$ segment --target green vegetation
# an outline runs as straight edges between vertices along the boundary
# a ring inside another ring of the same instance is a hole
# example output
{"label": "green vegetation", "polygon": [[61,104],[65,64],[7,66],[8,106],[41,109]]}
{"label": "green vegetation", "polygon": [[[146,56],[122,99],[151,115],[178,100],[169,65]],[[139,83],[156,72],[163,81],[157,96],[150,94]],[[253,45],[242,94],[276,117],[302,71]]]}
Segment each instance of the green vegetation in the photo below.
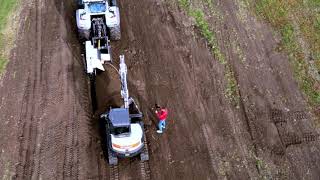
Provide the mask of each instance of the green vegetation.
{"label": "green vegetation", "polygon": [[212,9],[213,7],[213,0],[203,0],[208,7]]}
{"label": "green vegetation", "polygon": [[[255,156],[254,157],[256,161],[256,167],[259,171],[259,177],[260,175],[259,179],[264,179],[262,180],[270,179],[274,179],[269,177],[272,177],[271,170],[268,165],[262,158],[259,158]],[[279,176],[282,177],[284,176]]]}
{"label": "green vegetation", "polygon": [[188,0],[178,0],[179,4],[183,9],[184,7],[184,10],[189,11],[190,5],[190,1]]}
{"label": "green vegetation", "polygon": [[226,65],[225,68],[225,77],[227,81],[227,86],[225,94],[226,97],[230,99],[234,106],[237,106],[235,107],[239,108],[240,98],[238,86],[237,82],[235,78],[234,72],[231,69],[229,65]]}
{"label": "green vegetation", "polygon": [[[308,62],[310,58],[314,60],[315,69],[320,73],[320,15],[318,9],[320,6],[320,0],[289,0],[291,1],[283,0],[260,0],[255,5],[255,9],[257,13],[273,25],[278,30],[282,37],[282,41],[278,49],[288,53],[289,55],[290,62],[294,70],[295,79],[297,80],[301,89],[307,97],[311,105],[316,106],[320,106],[320,96],[319,83],[315,78],[311,76],[311,64]],[[304,47],[298,40],[298,35],[301,35],[303,39],[308,45],[308,47]],[[305,49],[307,49],[311,54],[306,54]]]}
{"label": "green vegetation", "polygon": [[[226,61],[224,56],[219,48],[215,33],[210,29],[210,25],[209,24],[205,18],[205,15],[201,9],[196,9],[192,8],[189,0],[178,0],[180,7],[184,9],[186,11],[188,15],[194,18],[196,27],[200,30],[201,35],[205,38],[208,44],[211,49],[213,54],[218,60],[221,64],[225,66],[225,78],[227,81],[227,86],[225,91],[225,95],[234,105],[238,107],[240,98],[239,93],[237,82],[231,67],[230,66]],[[214,7],[213,6],[212,1],[208,0],[204,0],[204,3],[208,5],[210,9]]]}
{"label": "green vegetation", "polygon": [[[213,53],[218,59],[222,64],[226,64],[225,59],[218,46],[216,37],[214,32],[210,30],[210,27],[206,19],[205,20],[205,15],[202,10],[198,9],[195,9],[191,8],[191,6],[189,0],[178,0],[180,6],[187,12],[189,16],[193,17],[195,20],[196,25],[199,29],[201,33],[201,34],[206,40],[208,44],[211,48]],[[207,1],[209,0],[204,0]]]}
{"label": "green vegetation", "polygon": [[216,37],[214,32],[210,30],[209,24],[208,23],[205,19],[205,15],[204,14],[201,10],[197,9],[196,10],[190,11],[190,13],[189,14],[195,19],[196,25],[199,29],[203,37],[207,40],[208,44],[211,48],[213,53],[218,59],[220,63],[225,64],[226,64],[225,58],[221,52],[218,46]]}
{"label": "green vegetation", "polygon": [[278,25],[280,25],[284,23],[288,14],[288,10],[287,1],[281,0],[261,0],[260,2],[259,0],[256,6],[256,9],[259,14],[263,14],[266,19],[273,24]]}
{"label": "green vegetation", "polygon": [[7,63],[7,55],[5,52],[5,48],[7,44],[6,45],[8,38],[7,40],[7,35],[5,31],[7,23],[8,18],[16,6],[17,4],[17,0],[0,0],[1,7],[0,10],[0,75],[3,71]]}
{"label": "green vegetation", "polygon": [[7,63],[7,59],[6,59],[2,57],[0,57],[0,76],[1,74],[5,68]]}

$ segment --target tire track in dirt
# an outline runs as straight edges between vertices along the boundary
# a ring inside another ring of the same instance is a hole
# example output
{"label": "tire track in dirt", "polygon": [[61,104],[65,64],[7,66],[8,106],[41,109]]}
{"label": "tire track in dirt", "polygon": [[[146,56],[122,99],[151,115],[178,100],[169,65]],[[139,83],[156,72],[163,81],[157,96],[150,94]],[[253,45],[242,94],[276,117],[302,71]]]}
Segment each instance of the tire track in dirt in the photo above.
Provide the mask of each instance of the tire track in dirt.
{"label": "tire track in dirt", "polygon": [[[141,161],[141,159],[138,160],[140,160],[139,164],[140,166],[140,170],[141,176],[143,180],[147,180],[151,179],[151,171],[149,161],[150,160],[146,161]],[[143,152],[143,153],[147,153],[149,155],[149,159],[150,158],[148,142],[147,141],[147,127],[144,127],[144,132],[145,132],[144,136],[144,140],[143,142],[145,146]],[[140,107],[139,103],[138,106],[139,107]],[[170,154],[169,155],[170,157]]]}
{"label": "tire track in dirt", "polygon": [[[310,157],[317,158],[316,152],[319,150],[317,143],[307,146],[300,146],[305,153],[301,153],[300,148],[291,148],[284,151],[286,146],[300,143],[304,137],[303,132],[314,131],[310,120],[300,121],[289,121],[282,119],[275,119],[275,125],[271,123],[269,117],[270,109],[274,108],[285,109],[299,109],[307,111],[307,105],[293,77],[287,57],[283,54],[276,51],[279,42],[279,39],[272,33],[272,29],[265,24],[260,22],[248,12],[240,12],[241,16],[237,15],[238,10],[237,6],[237,2],[225,1],[220,1],[220,4],[215,3],[224,15],[223,24],[213,28],[219,33],[219,42],[229,58],[227,62],[231,64],[239,85],[241,106],[242,113],[246,116],[243,120],[247,121],[248,125],[248,130],[251,134],[252,140],[256,147],[256,157],[261,161],[268,165],[260,166],[259,170],[261,177],[275,176],[278,169],[289,167],[295,169],[290,172],[291,177],[295,179],[316,177],[318,169],[316,161],[306,163]],[[246,56],[245,61],[241,61],[239,54],[227,46],[228,43],[232,44],[235,40],[239,42],[240,55]],[[280,155],[286,155],[280,163],[279,156],[269,157],[270,152]],[[314,140],[316,135],[306,135],[305,139]],[[307,175],[303,173],[308,169],[311,173]],[[303,117],[303,114],[297,113],[297,116]],[[314,152],[309,150],[314,147]],[[240,21],[242,17],[245,21]]]}
{"label": "tire track in dirt", "polygon": [[[31,27],[35,28],[36,41],[30,43],[32,52],[29,63],[32,63],[29,70],[27,86],[25,92],[22,111],[20,117],[24,118],[19,121],[25,120],[23,127],[21,128],[23,132],[21,136],[19,158],[19,163],[16,167],[16,179],[37,179],[42,178],[71,179],[79,179],[79,151],[78,140],[79,119],[83,117],[77,114],[81,114],[77,97],[83,97],[83,94],[76,91],[77,87],[77,79],[79,79],[79,75],[75,65],[76,61],[66,61],[66,57],[70,57],[69,46],[65,45],[66,35],[66,27],[64,9],[64,1],[60,1],[59,5],[55,9],[52,1],[38,0],[34,2],[33,13],[29,18],[34,20]],[[42,19],[48,19],[52,18],[53,22],[46,25]],[[47,36],[49,30],[57,34],[53,36]],[[46,5],[52,7],[49,9],[44,9]],[[55,11],[61,9],[60,14]],[[43,42],[47,42],[44,47]]]}
{"label": "tire track in dirt", "polygon": [[119,169],[118,165],[110,165],[109,168],[109,179],[112,180],[119,180]]}
{"label": "tire track in dirt", "polygon": [[[272,109],[270,113],[270,118],[273,123],[274,123],[278,130],[279,135],[283,146],[286,148],[293,145],[304,144],[311,142],[318,141],[319,139],[319,134],[314,132],[304,132],[300,135],[296,132],[291,132],[287,129],[288,123],[305,121],[309,120],[307,115],[306,112],[302,111],[294,111],[284,112],[278,109]],[[284,153],[280,153],[279,151],[275,151],[276,154],[283,154],[284,156]]]}
{"label": "tire track in dirt", "polygon": [[[314,132],[305,132],[293,131],[290,127],[290,123],[300,123],[308,121],[308,115],[303,111],[294,111],[284,112],[278,109],[272,109],[270,113],[270,119],[275,125],[278,131],[279,136],[281,142],[273,145],[270,150],[271,156],[275,159],[277,164],[283,165],[278,168],[276,172],[275,177],[279,179],[293,179],[289,169],[290,165],[288,161],[288,157],[294,149],[305,149],[316,144],[316,141],[319,141],[319,134]],[[294,155],[296,158],[300,156]]]}
{"label": "tire track in dirt", "polygon": [[110,172],[110,171],[109,167],[105,164],[107,163],[105,157],[104,159],[104,155],[102,151],[101,153],[99,153],[97,158],[98,160],[98,177],[99,179],[103,179],[104,177],[108,177],[108,172]]}
{"label": "tire track in dirt", "polygon": [[[22,133],[19,137],[20,146],[19,150],[19,154],[18,163],[16,171],[16,179],[24,179],[28,176],[27,171],[28,165],[27,167],[28,156],[30,156],[30,151],[29,146],[31,139],[30,134],[33,129],[31,129],[32,127],[32,123],[30,122],[24,122],[22,126]],[[28,114],[29,110],[30,99],[32,94],[31,91],[25,91],[23,107],[23,113],[20,114],[21,119],[18,121],[23,121],[23,119],[25,119],[30,118]],[[30,83],[30,78],[28,78],[28,83],[27,87],[31,82]]]}
{"label": "tire track in dirt", "polygon": [[[70,178],[75,177],[74,174],[75,174],[73,170],[74,169],[73,167],[74,149],[74,132],[75,134],[74,127],[74,122],[71,121],[74,121],[73,113],[71,114],[70,115],[69,122],[67,122],[67,125],[65,129],[65,135],[66,133],[65,140],[66,143],[64,153],[63,172],[63,178]],[[74,112],[74,108],[72,111]]]}
{"label": "tire track in dirt", "polygon": [[205,142],[207,146],[208,152],[210,158],[210,162],[212,167],[212,170],[215,171],[218,176],[217,178],[219,179],[223,179],[222,175],[221,177],[220,175],[221,174],[216,172],[219,168],[219,163],[218,165],[217,159],[219,156],[216,151],[215,151],[213,147],[214,147],[211,142],[211,141],[215,141],[214,140],[210,134],[209,130],[206,123],[201,125],[202,132],[205,138]]}
{"label": "tire track in dirt", "polygon": [[[77,89],[74,83],[73,83],[71,87],[67,85],[68,82],[75,82],[76,74],[73,68],[74,62],[70,65],[66,65],[69,67],[71,72],[67,74],[66,91],[64,94],[64,99],[68,99],[66,103],[70,106],[65,109],[69,114],[69,119],[68,117],[65,132],[65,148],[64,152],[63,173],[63,179],[78,179],[79,163],[79,147],[76,143],[78,142],[78,138],[77,131],[79,127],[79,121],[76,110],[76,97],[78,94],[73,90]],[[64,1],[60,1],[60,21],[63,22],[62,18],[66,17],[64,9],[65,9],[64,5]],[[65,24],[61,23],[60,32],[65,32],[63,31]],[[61,38],[61,44],[63,44],[63,38]]]}
{"label": "tire track in dirt", "polygon": [[[35,0],[36,27],[36,31],[37,37],[35,45],[36,53],[33,63],[33,68],[29,70],[29,84],[26,91],[25,102],[26,109],[24,111],[24,116],[20,116],[26,119],[23,126],[23,132],[19,139],[23,139],[20,143],[19,163],[22,163],[17,166],[16,179],[26,179],[32,176],[34,168],[34,163],[36,147],[37,147],[36,143],[38,131],[38,125],[39,119],[35,118],[34,115],[36,110],[36,106],[34,102],[38,101],[37,100],[37,94],[40,92],[39,89],[41,81],[41,73],[42,69],[41,62],[42,55],[41,46],[42,29],[41,28],[41,9],[40,0]],[[30,77],[35,77],[35,80],[32,82],[30,82],[32,78]]]}
{"label": "tire track in dirt", "polygon": [[63,178],[66,179],[78,179],[78,161],[79,161],[78,157],[79,148],[76,144],[77,140],[77,134],[76,129],[78,126],[77,120],[75,115],[75,113],[76,115],[74,107],[71,111],[70,116],[69,120],[65,129],[65,135],[66,133],[65,140],[65,148],[64,153],[63,172]]}
{"label": "tire track in dirt", "polygon": [[[9,122],[9,126],[1,128],[0,141],[7,140],[8,147],[1,147],[1,157],[4,150],[6,151],[6,162],[0,162],[0,168],[7,170],[0,170],[0,178],[4,171],[8,177],[13,176],[13,179],[86,179],[87,169],[94,171],[95,150],[92,154],[87,153],[87,148],[96,147],[94,142],[91,147],[88,147],[87,137],[95,133],[91,128],[89,117],[91,110],[88,105],[90,100],[86,92],[84,75],[80,70],[80,65],[73,53],[80,54],[77,48],[78,43],[74,29],[74,23],[70,23],[73,18],[70,14],[74,14],[72,2],[57,0],[52,1],[42,0],[31,0],[24,8],[21,22],[25,20],[22,32],[17,40],[17,48],[13,50],[13,56],[8,65],[8,72],[5,77],[11,82],[1,86],[1,95],[9,97],[0,99],[2,105],[5,99],[6,106],[1,106],[1,121]],[[69,34],[70,29],[74,35]],[[79,142],[82,146],[80,150]]]}
{"label": "tire track in dirt", "polygon": [[140,161],[139,163],[140,167],[140,171],[142,179],[145,180],[150,180],[151,178],[151,173],[149,165],[149,161]]}

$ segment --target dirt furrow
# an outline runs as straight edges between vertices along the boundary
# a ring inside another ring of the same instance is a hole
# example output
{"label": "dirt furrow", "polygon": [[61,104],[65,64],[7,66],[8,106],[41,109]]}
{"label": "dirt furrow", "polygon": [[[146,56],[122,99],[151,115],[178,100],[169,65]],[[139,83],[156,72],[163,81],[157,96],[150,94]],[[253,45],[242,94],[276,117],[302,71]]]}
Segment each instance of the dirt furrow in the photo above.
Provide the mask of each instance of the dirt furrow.
{"label": "dirt furrow", "polygon": [[141,176],[143,180],[147,180],[151,179],[151,173],[149,165],[149,162],[147,161],[142,162],[142,160],[139,164],[140,166],[140,170]]}
{"label": "dirt furrow", "polygon": [[[72,168],[73,170],[73,163],[74,145],[74,130],[73,126],[74,126],[73,122],[68,122],[65,132],[66,134],[65,138],[66,140],[64,160],[63,167],[63,177],[66,178],[70,178],[70,180],[73,176],[74,178]],[[69,117],[70,121],[72,121],[74,120],[72,116]]]}
{"label": "dirt furrow", "polygon": [[37,38],[36,42],[34,46],[36,52],[34,56],[35,60],[30,70],[30,79],[33,79],[33,75],[36,78],[30,84],[27,88],[32,88],[28,93],[29,94],[26,100],[27,104],[25,105],[28,107],[25,112],[24,132],[20,138],[23,139],[20,143],[21,143],[20,148],[23,151],[20,151],[20,163],[17,169],[16,176],[17,179],[25,179],[33,175],[35,155],[37,144],[36,145],[38,130],[38,125],[39,119],[34,117],[37,107],[34,102],[37,101],[38,95],[40,93],[39,89],[41,80],[41,60],[42,56],[41,49],[41,40],[42,42],[41,35],[41,3],[37,0],[35,3],[35,13],[36,19],[35,23],[36,27]]}
{"label": "dirt furrow", "polygon": [[109,166],[109,179],[112,180],[119,180],[119,171],[118,167],[119,169],[118,165],[111,165],[113,166]]}
{"label": "dirt furrow", "polygon": [[[212,148],[214,147],[211,143],[212,139],[209,135],[208,128],[207,130],[207,126],[208,125],[204,124],[202,126],[202,131],[204,135],[206,144],[208,149],[211,165],[213,169],[214,170],[219,169],[218,164],[216,161],[216,157],[218,157],[218,155],[217,155],[215,150]],[[220,176],[219,178],[219,176],[216,178],[221,179],[222,177]]]}
{"label": "dirt furrow", "polygon": [[[68,7],[64,7],[65,2],[38,0],[26,10],[27,15],[25,26],[25,31],[26,37],[19,40],[17,51],[24,48],[24,51],[13,60],[25,65],[26,73],[18,73],[18,80],[27,75],[26,85],[20,89],[20,93],[23,93],[21,100],[16,101],[22,103],[20,110],[20,114],[12,114],[12,117],[19,116],[18,126],[14,128],[19,134],[18,140],[19,144],[16,163],[12,162],[16,167],[15,179],[80,179],[79,167],[83,164],[88,164],[86,159],[80,159],[79,133],[83,133],[90,111],[89,100],[86,88],[86,83],[82,69],[79,63],[72,55],[73,51],[80,53],[79,49],[73,50],[74,44],[77,44],[76,34],[71,39],[66,35],[69,27],[65,17],[71,17],[65,15],[65,8],[70,10],[71,6],[67,3]],[[10,110],[6,110],[10,115]],[[71,48],[70,43],[73,44]]]}

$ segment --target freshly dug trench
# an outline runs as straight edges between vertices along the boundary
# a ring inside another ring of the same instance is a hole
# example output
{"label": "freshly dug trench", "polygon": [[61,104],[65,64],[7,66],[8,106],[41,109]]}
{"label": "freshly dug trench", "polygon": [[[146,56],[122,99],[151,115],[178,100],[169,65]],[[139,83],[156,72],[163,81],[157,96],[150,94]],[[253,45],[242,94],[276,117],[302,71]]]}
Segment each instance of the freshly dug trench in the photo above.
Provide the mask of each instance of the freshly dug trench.
{"label": "freshly dug trench", "polygon": [[[96,99],[92,98],[92,103],[96,103],[96,108],[97,106],[96,113],[94,114],[98,115],[104,112],[110,107],[120,107],[123,103],[123,99],[122,101],[120,90],[121,92],[121,84],[117,70],[109,64],[105,64],[105,72],[97,74],[95,84]],[[93,88],[92,91],[94,90]]]}

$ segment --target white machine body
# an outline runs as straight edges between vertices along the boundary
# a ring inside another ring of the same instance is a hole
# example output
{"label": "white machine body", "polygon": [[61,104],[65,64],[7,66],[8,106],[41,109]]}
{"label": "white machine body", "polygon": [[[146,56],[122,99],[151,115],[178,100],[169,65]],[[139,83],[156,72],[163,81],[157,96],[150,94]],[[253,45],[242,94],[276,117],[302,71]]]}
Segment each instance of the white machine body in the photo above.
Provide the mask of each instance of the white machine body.
{"label": "white machine body", "polygon": [[120,25],[120,15],[119,8],[116,6],[109,6],[108,1],[104,0],[87,0],[83,1],[84,5],[84,9],[78,9],[76,12],[76,16],[77,26],[79,30],[90,30],[91,28],[91,20],[92,16],[101,16],[101,15],[105,17],[105,23],[107,27],[112,28],[110,27],[115,27]]}
{"label": "white machine body", "polygon": [[[130,123],[130,134],[127,136],[117,137],[111,134],[111,136],[112,148],[116,151],[123,154],[129,153],[133,153],[141,149],[143,145],[142,139],[143,137],[143,132],[142,127],[140,124],[136,123],[132,123],[131,125]],[[121,81],[121,95],[123,99],[124,103],[124,108],[128,109],[130,103],[134,102],[132,98],[129,98],[129,93],[127,85],[127,67],[125,63],[124,55],[120,55],[120,64],[119,73]]]}
{"label": "white machine body", "polygon": [[100,70],[105,71],[104,67],[103,66],[104,62],[109,61],[111,61],[111,57],[110,54],[105,54],[96,48],[94,48],[90,40],[85,42],[86,54],[85,56],[86,60],[86,70],[88,74],[94,73],[95,69],[99,69]]}
{"label": "white machine body", "polygon": [[121,91],[121,95],[124,101],[124,106],[125,108],[129,108],[129,94],[127,86],[127,67],[125,63],[124,56],[125,55],[120,55],[120,67],[119,72],[121,80],[121,87],[122,85]]}
{"label": "white machine body", "polygon": [[141,149],[142,146],[144,145],[142,141],[143,133],[142,128],[139,123],[130,124],[131,132],[129,136],[120,137],[114,136],[112,133],[111,136],[112,148],[117,152],[123,154],[129,153],[133,153]]}

